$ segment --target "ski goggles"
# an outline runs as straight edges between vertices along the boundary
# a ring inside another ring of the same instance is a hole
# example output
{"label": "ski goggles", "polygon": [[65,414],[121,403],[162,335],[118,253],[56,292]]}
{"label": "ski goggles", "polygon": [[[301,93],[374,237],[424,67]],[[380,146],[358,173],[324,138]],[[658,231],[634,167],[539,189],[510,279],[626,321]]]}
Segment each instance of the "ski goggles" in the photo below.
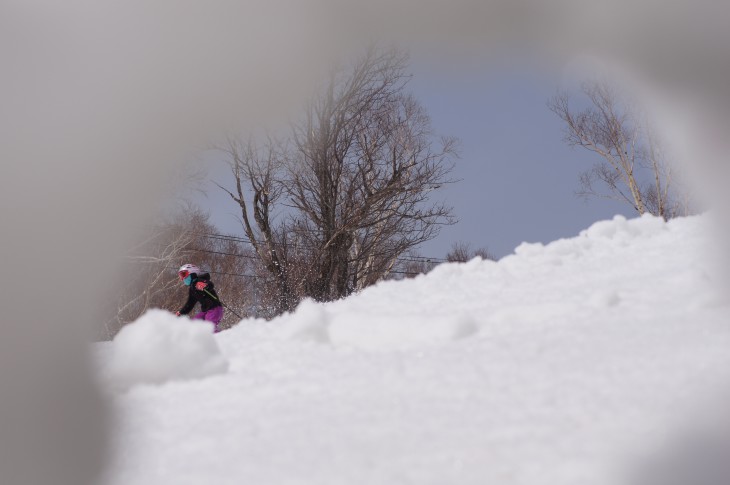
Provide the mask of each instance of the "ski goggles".
{"label": "ski goggles", "polygon": [[178,273],[180,280],[184,280],[190,273],[189,271],[184,270],[179,272]]}

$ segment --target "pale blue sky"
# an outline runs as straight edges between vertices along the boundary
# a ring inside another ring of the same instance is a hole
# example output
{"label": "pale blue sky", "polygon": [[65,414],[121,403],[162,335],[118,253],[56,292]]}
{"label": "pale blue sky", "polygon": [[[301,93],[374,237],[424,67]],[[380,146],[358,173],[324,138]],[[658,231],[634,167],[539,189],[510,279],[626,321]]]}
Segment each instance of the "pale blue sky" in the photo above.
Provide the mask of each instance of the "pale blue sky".
{"label": "pale blue sky", "polygon": [[[449,70],[411,64],[413,75],[409,88],[426,108],[438,133],[460,137],[460,156],[452,176],[460,181],[439,190],[439,195],[452,206],[459,221],[456,225],[444,227],[437,238],[424,244],[421,249],[423,256],[443,257],[455,241],[469,242],[474,248],[485,247],[498,258],[509,254],[522,242],[547,242],[563,237],[571,237],[594,222],[621,214],[634,216],[630,206],[615,201],[593,198],[585,202],[573,194],[579,186],[579,175],[596,161],[593,154],[579,149],[572,149],[562,142],[562,122],[547,108],[546,103],[557,87],[557,82],[528,69],[492,73],[478,68],[456,74]],[[222,232],[241,234],[237,206],[218,188],[211,184],[206,187],[208,195],[197,202],[211,214],[211,220]],[[211,171],[211,177],[220,180],[228,176],[224,168]]]}

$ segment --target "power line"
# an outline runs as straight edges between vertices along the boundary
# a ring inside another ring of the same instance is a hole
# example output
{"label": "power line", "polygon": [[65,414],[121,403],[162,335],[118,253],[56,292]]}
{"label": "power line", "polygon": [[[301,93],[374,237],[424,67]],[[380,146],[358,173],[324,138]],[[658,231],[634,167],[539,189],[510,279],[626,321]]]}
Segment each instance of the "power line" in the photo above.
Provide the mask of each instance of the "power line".
{"label": "power line", "polygon": [[[260,279],[265,280],[271,278],[270,276],[261,276],[245,274],[233,273],[209,270],[205,272],[212,274],[216,274],[239,277],[245,278],[256,279]],[[390,271],[389,274],[399,274],[410,275],[414,276],[422,273],[415,272],[399,271]],[[174,270],[177,271],[178,267],[167,266],[166,269]],[[367,272],[366,275],[371,273]]]}
{"label": "power line", "polygon": [[204,249],[196,248],[190,248],[185,251],[192,251],[210,253],[215,254],[232,256],[241,258],[259,260],[257,259],[261,259],[257,256],[249,255],[245,255],[233,253],[223,252]]}
{"label": "power line", "polygon": [[[208,238],[252,244],[251,238],[243,237],[219,234],[211,233],[194,233]],[[448,260],[443,258],[430,257],[426,256],[400,256],[395,259],[401,261],[432,263],[441,263],[448,262]],[[291,246],[296,248],[308,250],[319,249],[317,248],[303,246],[299,244],[292,244]],[[381,251],[380,253],[373,253],[377,255],[387,254]],[[263,241],[255,241],[260,244],[265,242]],[[239,255],[242,257],[251,257],[249,256]],[[231,255],[237,256],[234,254],[228,254]]]}
{"label": "power line", "polygon": [[[215,254],[231,256],[240,258],[257,260],[261,259],[257,256],[249,255],[245,255],[233,253],[217,251],[210,250],[198,248],[191,248],[187,251],[192,251],[199,252]],[[408,257],[399,257],[395,260],[400,261],[423,263],[429,263],[432,261],[428,260],[412,259]]]}

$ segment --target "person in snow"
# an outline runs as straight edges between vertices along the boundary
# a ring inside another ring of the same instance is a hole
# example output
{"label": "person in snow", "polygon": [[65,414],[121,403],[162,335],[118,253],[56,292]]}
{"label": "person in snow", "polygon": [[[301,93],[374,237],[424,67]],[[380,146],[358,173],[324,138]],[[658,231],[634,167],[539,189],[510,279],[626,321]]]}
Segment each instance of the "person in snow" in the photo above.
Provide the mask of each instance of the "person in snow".
{"label": "person in snow", "polygon": [[197,302],[201,304],[201,311],[194,315],[193,319],[199,319],[208,321],[214,324],[215,332],[219,331],[218,326],[223,316],[223,307],[211,281],[209,273],[200,273],[200,269],[196,266],[192,264],[185,264],[179,270],[178,275],[183,284],[189,287],[188,299],[184,306],[176,313],[177,316],[186,315],[191,312]]}

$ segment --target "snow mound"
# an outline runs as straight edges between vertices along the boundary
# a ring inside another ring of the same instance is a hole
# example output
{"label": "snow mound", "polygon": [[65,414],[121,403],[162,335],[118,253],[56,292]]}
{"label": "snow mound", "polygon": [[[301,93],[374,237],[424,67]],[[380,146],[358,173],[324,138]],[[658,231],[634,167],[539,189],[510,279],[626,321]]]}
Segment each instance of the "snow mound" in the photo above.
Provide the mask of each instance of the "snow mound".
{"label": "snow mound", "polygon": [[351,312],[349,307],[336,304],[322,304],[309,299],[301,302],[295,311],[272,321],[270,325],[280,339],[295,341],[306,341],[338,347],[346,347],[372,351],[397,351],[435,346],[451,341],[468,337],[478,332],[478,326],[471,316],[449,313],[427,316],[415,313],[411,315],[395,315],[389,310],[390,306],[374,305],[367,311]]}
{"label": "snow mound", "polygon": [[370,314],[341,319],[329,328],[330,338],[333,344],[340,346],[348,346],[368,350],[405,350],[431,346],[467,337],[477,332],[477,326],[469,316],[438,316],[430,319],[420,315],[401,316],[397,317],[385,315]]}
{"label": "snow mound", "polygon": [[280,337],[289,340],[295,340],[312,341],[322,343],[330,343],[330,339],[328,329],[330,322],[330,318],[324,306],[310,299],[305,299],[298,306],[293,314],[287,314],[273,321],[271,325],[276,325],[281,322],[282,326],[279,332]]}
{"label": "snow mound", "polygon": [[205,322],[179,318],[163,310],[150,310],[134,322],[125,326],[117,335],[113,341],[111,351],[111,360],[108,367],[109,380],[114,388],[125,390],[137,384],[160,384],[174,380],[191,380],[226,372],[229,364],[222,354],[214,338],[212,327]]}
{"label": "snow mound", "polygon": [[[271,331],[280,338],[293,341],[304,341],[333,346],[385,352],[437,347],[470,338],[488,338],[519,326],[579,324],[583,322],[607,322],[626,309],[639,303],[648,308],[672,308],[678,300],[697,309],[706,307],[714,291],[702,245],[706,221],[700,217],[665,222],[662,218],[646,215],[632,220],[618,215],[611,220],[598,222],[575,237],[548,243],[523,243],[510,255],[497,262],[476,258],[466,263],[442,264],[427,275],[408,280],[382,282],[351,298],[325,304],[306,300],[293,312],[271,321]],[[674,251],[682,254],[684,259],[672,266],[665,264]],[[666,291],[656,291],[656,280],[668,282]]]}

